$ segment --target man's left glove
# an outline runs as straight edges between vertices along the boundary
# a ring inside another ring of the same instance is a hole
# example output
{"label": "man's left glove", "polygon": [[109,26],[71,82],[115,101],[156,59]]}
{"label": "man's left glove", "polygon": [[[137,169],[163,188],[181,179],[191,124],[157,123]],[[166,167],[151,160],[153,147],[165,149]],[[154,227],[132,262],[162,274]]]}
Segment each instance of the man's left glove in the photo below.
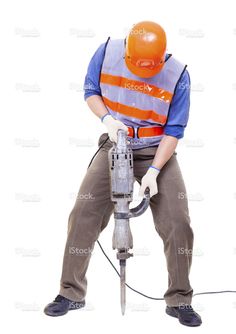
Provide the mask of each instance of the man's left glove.
{"label": "man's left glove", "polygon": [[158,193],[158,188],[156,179],[160,171],[159,169],[153,166],[150,166],[148,170],[141,180],[141,184],[138,195],[142,197],[144,196],[144,193],[147,187],[150,189],[150,197],[151,197]]}
{"label": "man's left glove", "polygon": [[104,115],[101,120],[106,126],[108,131],[109,139],[113,142],[117,143],[117,133],[119,129],[125,130],[127,134],[128,132],[128,127],[122,122],[113,118],[109,113],[108,113]]}

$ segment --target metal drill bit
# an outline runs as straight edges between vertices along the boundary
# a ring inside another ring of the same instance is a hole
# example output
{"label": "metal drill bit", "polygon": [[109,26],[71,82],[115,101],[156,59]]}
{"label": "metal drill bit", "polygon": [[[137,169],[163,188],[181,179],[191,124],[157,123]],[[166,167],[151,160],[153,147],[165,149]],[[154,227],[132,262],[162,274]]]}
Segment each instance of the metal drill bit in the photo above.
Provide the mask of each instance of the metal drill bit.
{"label": "metal drill bit", "polygon": [[126,260],[120,260],[120,294],[121,310],[123,316],[125,314],[126,302],[126,268]]}

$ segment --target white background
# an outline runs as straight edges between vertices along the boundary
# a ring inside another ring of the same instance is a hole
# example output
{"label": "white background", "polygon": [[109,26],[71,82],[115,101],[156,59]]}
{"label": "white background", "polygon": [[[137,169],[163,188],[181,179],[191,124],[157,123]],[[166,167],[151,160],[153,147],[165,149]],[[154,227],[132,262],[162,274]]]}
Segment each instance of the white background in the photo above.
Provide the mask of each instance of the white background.
{"label": "white background", "polygon": [[[168,38],[168,51],[187,64],[192,82],[191,112],[188,127],[177,149],[178,157],[187,187],[192,224],[195,234],[195,241],[191,281],[195,292],[231,289],[236,290],[236,267],[235,212],[236,190],[235,172],[236,168],[235,152],[236,148],[235,111],[236,83],[236,29],[234,1],[173,1],[71,1],[36,1],[1,1],[0,16],[0,73],[1,111],[0,134],[1,156],[1,262],[1,326],[6,325],[4,333],[31,333],[53,332],[62,333],[90,333],[94,331],[105,333],[159,333],[173,330],[177,333],[195,330],[180,325],[177,320],[165,315],[165,302],[149,300],[127,290],[127,310],[124,318],[120,314],[118,277],[96,245],[88,271],[88,282],[87,306],[84,310],[68,313],[65,317],[53,318],[44,315],[43,308],[58,294],[68,217],[88,164],[97,147],[98,138],[105,130],[102,124],[91,112],[84,101],[82,87],[89,60],[97,48],[107,37],[124,38],[129,28],[138,21],[151,20],[158,22],[165,28]],[[131,224],[134,240],[134,252],[136,256],[128,261],[127,280],[133,287],[151,296],[162,297],[167,287],[167,274],[162,242],[155,231],[150,210]],[[193,299],[193,306],[202,315],[203,325],[197,331],[203,333],[214,331],[235,333],[236,294],[197,296]],[[118,265],[111,243],[113,224],[112,218],[108,226],[99,239],[113,261]]]}

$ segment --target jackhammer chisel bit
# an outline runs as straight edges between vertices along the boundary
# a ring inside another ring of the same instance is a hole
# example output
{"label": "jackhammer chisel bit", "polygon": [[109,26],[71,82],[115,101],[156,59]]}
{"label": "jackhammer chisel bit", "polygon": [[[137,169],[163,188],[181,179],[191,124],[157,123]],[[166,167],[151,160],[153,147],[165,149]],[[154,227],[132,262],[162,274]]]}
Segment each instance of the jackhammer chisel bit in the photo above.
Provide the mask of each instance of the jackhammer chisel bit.
{"label": "jackhammer chisel bit", "polygon": [[127,136],[124,130],[118,130],[118,137],[117,144],[114,143],[113,147],[109,151],[108,158],[109,156],[109,162],[111,193],[111,199],[114,204],[114,217],[115,223],[112,242],[113,249],[117,249],[117,258],[120,264],[120,295],[122,316],[125,312],[126,300],[126,259],[134,255],[128,251],[133,248],[133,240],[129,223],[129,219],[140,215],[148,208],[150,199],[149,188],[146,189],[144,198],[140,204],[135,208],[129,209],[129,205],[133,198],[133,186],[134,182],[133,165],[133,153],[127,142]]}

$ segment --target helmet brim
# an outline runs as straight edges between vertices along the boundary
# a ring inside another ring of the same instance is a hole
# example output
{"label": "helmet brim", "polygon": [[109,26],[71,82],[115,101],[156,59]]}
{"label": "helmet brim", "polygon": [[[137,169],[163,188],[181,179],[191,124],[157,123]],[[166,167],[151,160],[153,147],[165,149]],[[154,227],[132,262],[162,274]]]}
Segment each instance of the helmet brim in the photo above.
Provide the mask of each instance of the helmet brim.
{"label": "helmet brim", "polygon": [[130,72],[137,76],[141,78],[149,78],[154,76],[159,73],[162,69],[164,65],[164,62],[158,66],[153,69],[144,68],[138,67],[132,64],[127,55],[125,55],[125,61],[126,65]]}

